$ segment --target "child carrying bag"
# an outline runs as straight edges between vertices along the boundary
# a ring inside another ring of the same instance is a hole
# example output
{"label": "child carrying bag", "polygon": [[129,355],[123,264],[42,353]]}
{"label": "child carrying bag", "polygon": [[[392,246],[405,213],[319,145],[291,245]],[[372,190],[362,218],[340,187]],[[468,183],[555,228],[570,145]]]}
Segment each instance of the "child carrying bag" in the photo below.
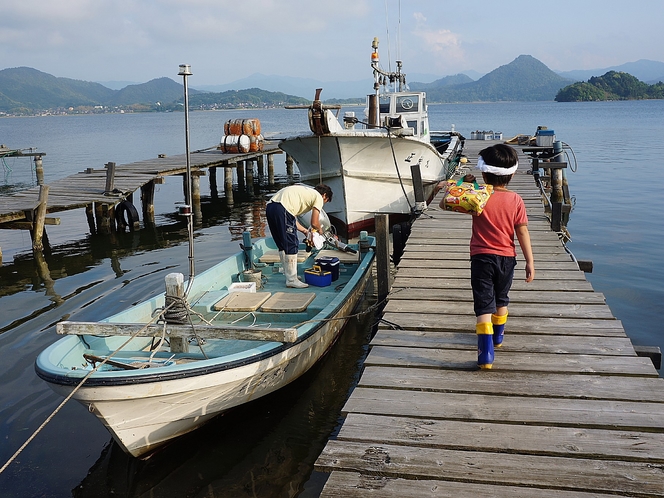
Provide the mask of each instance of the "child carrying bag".
{"label": "child carrying bag", "polygon": [[485,184],[480,185],[476,181],[472,182],[465,182],[461,179],[457,181],[448,180],[443,188],[444,192],[444,197],[441,203],[445,210],[477,215],[481,214],[490,196],[493,192],[493,186]]}

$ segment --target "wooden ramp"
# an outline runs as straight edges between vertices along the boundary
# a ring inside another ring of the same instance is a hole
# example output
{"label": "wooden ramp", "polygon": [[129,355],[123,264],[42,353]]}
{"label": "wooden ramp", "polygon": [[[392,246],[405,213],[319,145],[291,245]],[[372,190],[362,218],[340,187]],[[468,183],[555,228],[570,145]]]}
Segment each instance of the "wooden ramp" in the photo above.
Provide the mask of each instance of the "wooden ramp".
{"label": "wooden ramp", "polygon": [[[321,497],[537,497],[664,496],[664,383],[648,358],[638,357],[620,322],[614,318],[601,293],[597,294],[549,226],[525,157],[522,165],[509,187],[523,195],[529,214],[529,224],[536,264],[536,280],[526,285],[523,258],[519,253],[503,347],[497,350],[493,370],[478,371],[469,264],[470,216],[438,210],[438,198],[413,227],[384,312],[384,320],[372,342],[362,377],[343,410],[346,418],[336,439],[330,440],[315,464],[318,471],[331,472]],[[479,149],[490,144],[467,141],[466,153],[474,166]]]}

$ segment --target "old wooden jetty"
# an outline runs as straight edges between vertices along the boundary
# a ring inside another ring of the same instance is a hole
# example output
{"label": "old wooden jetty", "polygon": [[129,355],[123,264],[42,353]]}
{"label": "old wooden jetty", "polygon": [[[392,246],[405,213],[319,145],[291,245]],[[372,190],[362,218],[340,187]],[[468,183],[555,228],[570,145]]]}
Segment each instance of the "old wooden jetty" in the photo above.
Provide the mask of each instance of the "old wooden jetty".
{"label": "old wooden jetty", "polygon": [[[33,248],[40,251],[43,247],[42,238],[44,224],[59,224],[59,219],[46,215],[72,209],[85,208],[90,230],[94,233],[109,232],[117,219],[129,225],[137,222],[131,212],[123,212],[121,217],[115,216],[114,209],[119,206],[127,209],[127,202],[133,202],[133,194],[140,189],[142,211],[145,220],[154,220],[154,198],[155,184],[163,183],[165,177],[175,175],[183,176],[183,192],[187,192],[186,154],[172,156],[161,155],[155,158],[128,164],[106,163],[103,168],[88,168],[84,171],[52,182],[47,185],[43,185],[43,172],[38,177],[40,185],[13,195],[0,197],[0,229],[29,229],[33,236]],[[228,203],[232,204],[233,171],[236,171],[238,183],[253,183],[255,166],[259,177],[265,176],[265,158],[267,158],[267,175],[269,184],[274,182],[274,154],[282,154],[275,141],[266,140],[261,151],[242,153],[224,153],[217,146],[190,153],[190,166],[192,173],[192,206],[194,217],[200,212],[200,178],[209,170],[211,190],[217,191],[217,168],[223,168],[225,196]],[[34,153],[37,172],[42,170],[42,154]],[[287,170],[292,174],[293,160],[286,157]]]}
{"label": "old wooden jetty", "polygon": [[[316,463],[317,470],[330,473],[321,497],[537,497],[664,496],[664,384],[650,358],[638,356],[620,323],[563,246],[544,213],[541,195],[535,187],[528,160],[522,156],[521,166],[510,186],[525,198],[536,263],[536,280],[526,285],[522,254],[515,275],[504,346],[497,350],[493,370],[477,370],[468,247],[471,217],[438,209],[438,198],[413,226],[391,290],[379,330],[373,339],[361,378],[342,411],[346,417],[337,436],[329,441]],[[474,166],[479,149],[491,143],[468,141],[465,151]]]}

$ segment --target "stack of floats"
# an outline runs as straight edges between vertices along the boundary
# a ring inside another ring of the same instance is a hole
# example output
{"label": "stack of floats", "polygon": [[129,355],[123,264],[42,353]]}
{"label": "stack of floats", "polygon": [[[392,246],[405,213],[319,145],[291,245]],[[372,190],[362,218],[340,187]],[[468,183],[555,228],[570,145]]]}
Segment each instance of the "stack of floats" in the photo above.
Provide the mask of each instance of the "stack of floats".
{"label": "stack of floats", "polygon": [[235,153],[258,152],[263,150],[264,142],[264,138],[261,132],[260,120],[255,118],[249,119],[240,119],[228,120],[224,126],[224,136],[222,136],[219,149],[224,153]]}

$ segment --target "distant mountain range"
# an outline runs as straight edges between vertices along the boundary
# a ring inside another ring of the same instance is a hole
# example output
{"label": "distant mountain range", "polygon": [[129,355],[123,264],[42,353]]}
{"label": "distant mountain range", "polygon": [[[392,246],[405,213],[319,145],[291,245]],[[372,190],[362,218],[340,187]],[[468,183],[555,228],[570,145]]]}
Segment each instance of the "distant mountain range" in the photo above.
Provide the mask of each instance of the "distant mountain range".
{"label": "distant mountain range", "polygon": [[[113,88],[97,83],[58,77],[27,67],[0,69],[0,112],[7,114],[27,114],[56,109],[60,112],[112,112],[122,109],[137,111],[165,111],[181,109],[183,92],[182,84],[166,77],[158,78],[145,83]],[[411,90],[426,90],[429,102],[512,101],[554,100],[559,90],[577,81],[588,79],[585,75],[599,76],[610,70],[625,72],[648,84],[664,79],[664,62],[641,60],[612,68],[590,71],[573,71],[556,73],[532,56],[521,55],[509,64],[500,67],[476,80],[465,74],[452,75],[426,83],[413,82],[413,78],[409,78]],[[347,82],[323,82],[313,79],[261,75],[257,74],[225,85],[190,88],[190,107],[208,109],[239,107],[256,107],[304,104],[312,100],[316,88],[323,88],[322,100],[352,99],[356,102],[363,101],[374,85],[372,79]],[[416,75],[430,80],[432,75]]]}

